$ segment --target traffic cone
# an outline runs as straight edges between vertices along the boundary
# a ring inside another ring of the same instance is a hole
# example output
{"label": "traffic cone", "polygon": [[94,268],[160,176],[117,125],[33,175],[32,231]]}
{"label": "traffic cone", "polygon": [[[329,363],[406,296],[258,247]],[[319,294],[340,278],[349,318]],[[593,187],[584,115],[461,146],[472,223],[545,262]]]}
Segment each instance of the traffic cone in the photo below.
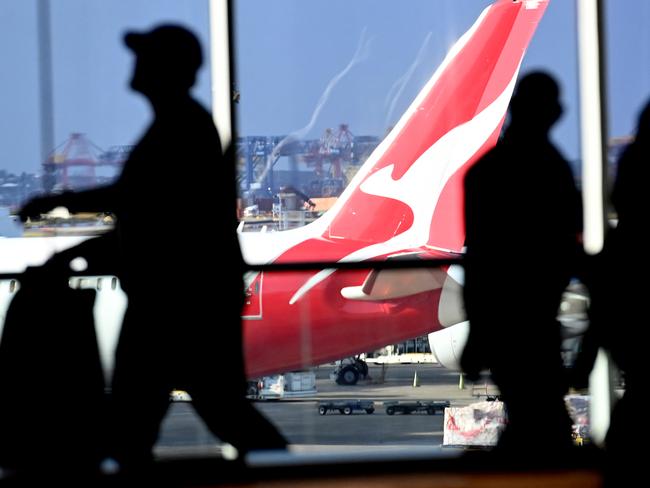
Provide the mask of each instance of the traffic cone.
{"label": "traffic cone", "polygon": [[419,378],[418,380],[417,369],[414,374],[413,385],[413,387],[419,387],[420,385]]}

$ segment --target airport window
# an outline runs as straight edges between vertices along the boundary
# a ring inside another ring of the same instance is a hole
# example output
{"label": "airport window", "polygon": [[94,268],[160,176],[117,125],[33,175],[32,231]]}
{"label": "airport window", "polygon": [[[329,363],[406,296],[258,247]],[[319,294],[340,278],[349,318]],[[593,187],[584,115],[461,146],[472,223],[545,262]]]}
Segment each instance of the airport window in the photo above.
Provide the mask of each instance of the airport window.
{"label": "airport window", "polygon": [[[445,131],[466,120],[464,103],[484,87],[485,73],[464,71],[468,84],[459,75],[446,87],[445,67],[452,71],[473,48],[446,59],[455,42],[462,46],[489,1],[435,4],[413,1],[399,7],[392,2],[327,2],[310,5],[288,0],[274,3],[244,2],[234,5],[237,155],[242,243],[245,257],[251,264],[311,261],[362,261],[461,257],[464,240],[459,227],[436,228],[435,221],[426,227],[428,234],[420,240],[411,236],[420,212],[437,217],[426,205],[438,199],[434,179],[450,177],[425,170],[417,177],[421,160],[408,167],[428,146],[428,132]],[[298,350],[287,352],[287,364],[311,365],[316,374],[316,398],[328,399],[333,388],[347,400],[393,387],[400,400],[451,401],[454,407],[497,396],[495,386],[488,382],[468,383],[455,372],[467,329],[460,294],[463,271],[452,266],[449,273],[456,288],[443,290],[453,326],[432,334],[413,325],[411,336],[394,334],[383,321],[398,322],[400,304],[419,310],[438,291],[424,284],[410,295],[398,271],[265,272],[265,296],[261,296],[262,320],[250,323],[251,344],[266,319],[273,325],[273,296],[287,304],[278,327],[293,328]],[[574,2],[551,2],[528,44],[520,73],[543,69],[558,78],[564,113],[551,136],[570,164],[578,184],[581,177],[578,99],[576,19]],[[405,424],[399,437],[388,423],[371,427],[362,444],[369,449],[406,442],[415,450],[444,444],[442,417],[434,417],[434,430],[417,437]],[[576,281],[565,294],[563,321],[584,324],[585,289]],[[297,452],[315,443],[327,449],[317,420],[310,421],[308,413],[292,416],[313,438],[295,443]],[[273,294],[274,282],[294,283],[286,301]],[[427,106],[426,96],[437,90],[454,103]],[[263,406],[273,418],[284,419],[283,403]],[[580,344],[567,340],[563,356],[569,364]],[[453,152],[446,164],[461,164],[475,153],[470,149],[467,157]],[[431,111],[425,126],[409,116],[416,111]],[[251,365],[265,362],[258,346],[250,356]],[[446,202],[461,216],[460,199]],[[376,413],[384,413],[380,406],[391,402],[377,397]],[[407,242],[426,245],[418,249],[408,249]],[[440,76],[436,89],[429,84],[432,77]],[[359,441],[336,438],[337,445]],[[374,306],[378,315],[367,325]],[[468,88],[460,94],[455,89],[461,85]],[[319,298],[328,305],[319,310]],[[410,139],[409,130],[419,138]]]}
{"label": "airport window", "polygon": [[[233,126],[219,131],[223,142],[231,138],[236,170],[238,235],[246,265],[242,316],[249,399],[288,440],[292,454],[323,454],[354,458],[359,452],[400,456],[461,454],[466,446],[489,448],[496,442],[504,415],[497,411],[493,429],[475,442],[462,435],[464,427],[448,420],[465,406],[485,400],[497,410],[499,391],[486,375],[473,383],[457,372],[468,327],[462,296],[464,240],[461,178],[482,152],[496,143],[502,128],[508,125],[507,108],[517,80],[526,73],[540,69],[552,74],[560,86],[563,113],[550,138],[569,163],[579,189],[587,162],[581,135],[577,0],[504,2],[499,0],[429,1],[421,0],[237,1],[98,1],[26,2],[10,0],[0,9],[0,38],[0,58],[11,67],[0,84],[0,140],[4,151],[0,161],[0,332],[27,267],[41,265],[50,254],[114,229],[116,215],[110,212],[73,212],[59,207],[21,225],[15,214],[27,201],[39,195],[97,188],[115,181],[155,113],[144,99],[129,89],[135,59],[122,40],[126,31],[145,31],[160,23],[180,23],[195,33],[205,52],[192,95],[214,115],[225,103],[214,91],[219,70],[211,23],[222,5],[230,8],[232,82],[229,87]],[[604,187],[610,190],[620,152],[630,143],[648,93],[648,34],[643,28],[650,11],[643,0],[622,3],[604,0],[606,122],[609,164]],[[231,455],[192,410],[190,393],[176,389],[154,452],[159,459]],[[108,376],[128,298],[111,272],[97,277],[79,268],[70,288],[94,290],[98,353]],[[144,224],[160,237],[205,234],[231,220],[212,208],[196,228],[187,228],[180,188],[171,184],[161,192],[165,200],[153,203]],[[589,295],[576,278],[565,291],[558,318],[567,329],[585,328]],[[207,177],[188,161],[180,160],[169,170],[176,185],[204,188]],[[587,398],[581,390],[566,401],[576,423],[584,421]],[[582,347],[579,338],[564,342],[562,359],[570,366]],[[181,293],[197,284],[189,279],[167,284]],[[495,8],[519,8],[519,24],[513,11],[495,15]],[[576,426],[576,442],[587,440],[587,431]],[[377,261],[389,269],[362,267],[366,261]],[[224,191],[216,173],[213,191]],[[216,385],[229,371],[215,373]],[[607,216],[613,223],[617,216],[611,207]],[[211,276],[208,287],[221,282]]]}

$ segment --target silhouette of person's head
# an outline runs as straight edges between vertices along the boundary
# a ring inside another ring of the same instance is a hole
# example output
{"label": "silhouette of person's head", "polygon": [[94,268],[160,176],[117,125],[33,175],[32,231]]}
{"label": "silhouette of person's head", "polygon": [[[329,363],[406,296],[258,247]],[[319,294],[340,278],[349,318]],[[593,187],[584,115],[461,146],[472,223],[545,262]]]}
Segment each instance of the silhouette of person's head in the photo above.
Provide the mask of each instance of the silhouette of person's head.
{"label": "silhouette of person's head", "polygon": [[136,55],[136,64],[131,83],[132,88],[150,98],[154,98],[159,94],[180,93],[187,92],[194,85],[197,71],[202,63],[202,51],[199,41],[193,33],[181,26],[168,24],[159,26],[147,32],[130,32],[125,35],[124,42]]}
{"label": "silhouette of person's head", "polygon": [[547,134],[551,127],[560,117],[563,111],[559,98],[560,92],[559,86],[552,76],[544,72],[536,71],[528,74],[521,79],[513,95],[510,107],[510,125],[518,125],[520,130],[522,129],[531,134]]}

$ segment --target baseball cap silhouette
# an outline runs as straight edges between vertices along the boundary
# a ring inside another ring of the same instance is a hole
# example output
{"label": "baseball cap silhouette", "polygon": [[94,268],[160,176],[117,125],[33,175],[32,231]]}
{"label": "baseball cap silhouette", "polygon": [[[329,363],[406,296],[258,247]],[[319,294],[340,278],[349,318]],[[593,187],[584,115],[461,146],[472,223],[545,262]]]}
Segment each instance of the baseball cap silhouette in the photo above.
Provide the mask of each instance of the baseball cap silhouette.
{"label": "baseball cap silhouette", "polygon": [[170,66],[175,70],[186,70],[195,73],[202,64],[202,51],[199,41],[192,32],[181,26],[172,24],[164,24],[145,32],[127,32],[124,37],[125,44],[139,57],[145,57],[150,61]]}

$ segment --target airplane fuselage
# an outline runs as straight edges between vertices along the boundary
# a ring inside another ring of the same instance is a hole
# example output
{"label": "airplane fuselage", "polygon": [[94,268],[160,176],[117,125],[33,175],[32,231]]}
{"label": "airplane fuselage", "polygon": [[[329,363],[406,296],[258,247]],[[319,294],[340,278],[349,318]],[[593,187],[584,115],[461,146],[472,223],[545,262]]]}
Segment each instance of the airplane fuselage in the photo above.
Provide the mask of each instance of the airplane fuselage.
{"label": "airplane fuselage", "polygon": [[[296,370],[379,348],[391,343],[426,334],[440,328],[439,307],[442,286],[403,297],[383,299],[354,300],[344,296],[342,290],[363,286],[370,270],[339,270],[328,272],[325,278],[310,286],[320,271],[278,271],[255,273],[247,282],[247,299],[243,314],[246,363],[249,376],[254,377],[273,372]],[[328,243],[322,241],[319,253],[306,260],[336,261],[341,258],[334,251],[340,252],[336,243],[330,243],[331,255],[327,254]],[[294,253],[292,258],[278,259],[274,262],[299,261]],[[244,232],[240,237],[243,243],[248,236]],[[274,236],[269,233],[268,238],[270,245]],[[412,272],[400,270],[401,275]],[[261,239],[261,235],[251,237]],[[449,257],[440,253],[439,257]]]}

